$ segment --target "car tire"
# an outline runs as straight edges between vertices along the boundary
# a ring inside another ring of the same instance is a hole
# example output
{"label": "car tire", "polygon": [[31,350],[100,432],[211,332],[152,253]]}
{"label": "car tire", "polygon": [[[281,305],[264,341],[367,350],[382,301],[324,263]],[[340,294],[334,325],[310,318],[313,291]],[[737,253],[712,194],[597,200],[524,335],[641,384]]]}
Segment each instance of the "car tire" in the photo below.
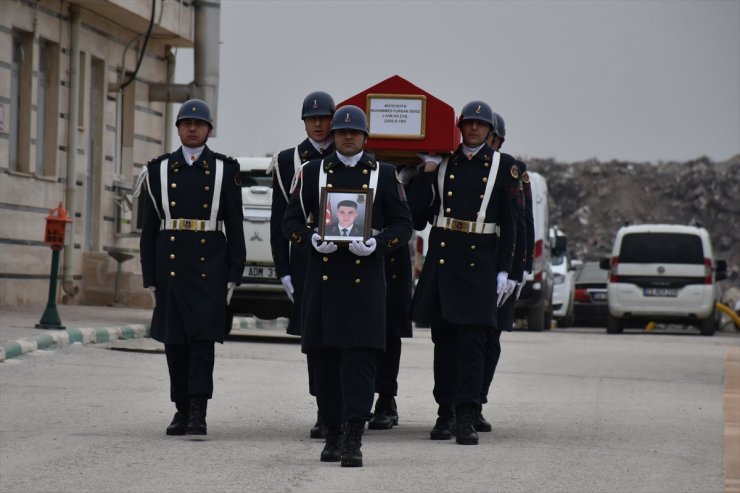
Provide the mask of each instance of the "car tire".
{"label": "car tire", "polygon": [[574,325],[574,319],[572,305],[571,306],[568,311],[564,317],[560,318],[558,326],[563,327],[563,328],[568,327],[573,327]]}
{"label": "car tire", "polygon": [[709,317],[701,321],[699,325],[699,329],[702,336],[713,336],[718,326],[714,309]]}
{"label": "car tire", "polygon": [[610,312],[607,316],[607,325],[606,330],[608,334],[619,334],[623,333],[624,323],[622,319],[617,318],[612,316]]}
{"label": "car tire", "polygon": [[540,306],[533,307],[528,311],[527,318],[527,327],[528,331],[542,331],[545,326],[545,309],[544,305]]}

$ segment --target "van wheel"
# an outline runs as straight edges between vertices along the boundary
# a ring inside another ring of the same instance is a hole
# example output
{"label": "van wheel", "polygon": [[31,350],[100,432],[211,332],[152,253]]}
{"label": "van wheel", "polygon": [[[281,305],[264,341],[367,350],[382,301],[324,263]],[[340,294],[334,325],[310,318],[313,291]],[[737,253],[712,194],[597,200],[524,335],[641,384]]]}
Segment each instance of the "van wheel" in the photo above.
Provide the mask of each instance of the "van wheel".
{"label": "van wheel", "polygon": [[706,336],[713,336],[717,328],[717,324],[714,311],[713,311],[707,319],[702,320],[699,326],[700,331],[701,335]]}
{"label": "van wheel", "polygon": [[527,318],[527,327],[529,331],[542,331],[545,326],[545,309],[544,305],[535,307],[529,310]]}
{"label": "van wheel", "polygon": [[607,325],[606,330],[608,334],[618,334],[623,333],[624,324],[622,319],[614,317],[609,313],[607,316]]}

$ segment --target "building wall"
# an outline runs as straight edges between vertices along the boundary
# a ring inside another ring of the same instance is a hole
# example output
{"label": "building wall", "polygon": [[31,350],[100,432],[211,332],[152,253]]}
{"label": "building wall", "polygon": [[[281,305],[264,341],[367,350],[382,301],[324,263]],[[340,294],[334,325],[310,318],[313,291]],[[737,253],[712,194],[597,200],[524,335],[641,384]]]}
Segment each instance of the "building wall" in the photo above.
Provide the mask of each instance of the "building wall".
{"label": "building wall", "polygon": [[[0,1],[0,307],[46,303],[50,279],[51,251],[43,242],[46,215],[66,199],[67,175],[67,131],[78,132],[74,175],[75,203],[65,205],[74,220],[72,238],[65,247],[74,249],[71,261],[73,283],[58,289],[60,303],[81,304],[112,304],[118,263],[110,255],[125,254],[133,257],[121,264],[120,299],[121,304],[148,306],[149,298],[142,286],[138,252],[138,235],[131,227],[130,195],[136,175],[148,160],[164,152],[166,103],[149,101],[149,83],[167,82],[167,55],[172,46],[192,46],[194,7],[186,0],[155,1],[157,26],[152,32],[136,80],[121,91],[119,85],[135,69],[149,22],[152,2],[145,0],[94,0],[71,2],[58,0]],[[70,109],[70,9],[73,4],[81,8],[79,119],[77,129],[68,128]]]}

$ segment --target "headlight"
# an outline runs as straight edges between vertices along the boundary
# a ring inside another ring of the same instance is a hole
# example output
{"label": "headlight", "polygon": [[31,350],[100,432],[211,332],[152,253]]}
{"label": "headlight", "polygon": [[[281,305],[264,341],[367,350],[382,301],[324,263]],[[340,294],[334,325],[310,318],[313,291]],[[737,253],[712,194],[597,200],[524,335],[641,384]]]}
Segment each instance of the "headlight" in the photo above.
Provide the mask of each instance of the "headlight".
{"label": "headlight", "polygon": [[565,281],[565,275],[558,273],[557,273],[553,275],[553,278],[554,284],[563,284]]}

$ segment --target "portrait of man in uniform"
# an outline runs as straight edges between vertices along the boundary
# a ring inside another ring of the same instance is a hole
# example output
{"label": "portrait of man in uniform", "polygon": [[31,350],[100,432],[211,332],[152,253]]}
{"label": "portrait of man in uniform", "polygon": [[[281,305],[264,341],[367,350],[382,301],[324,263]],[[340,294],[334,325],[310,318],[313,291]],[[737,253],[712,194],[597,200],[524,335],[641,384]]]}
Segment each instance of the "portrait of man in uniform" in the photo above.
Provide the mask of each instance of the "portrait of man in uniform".
{"label": "portrait of man in uniform", "polygon": [[[364,241],[369,237],[366,225],[370,224],[369,218],[365,217],[372,207],[371,192],[363,190],[351,191],[329,191],[325,189],[323,194],[324,209],[327,213],[323,226],[323,232],[319,233],[325,241],[347,242],[355,240]],[[332,204],[336,204],[336,209],[332,209]]]}

